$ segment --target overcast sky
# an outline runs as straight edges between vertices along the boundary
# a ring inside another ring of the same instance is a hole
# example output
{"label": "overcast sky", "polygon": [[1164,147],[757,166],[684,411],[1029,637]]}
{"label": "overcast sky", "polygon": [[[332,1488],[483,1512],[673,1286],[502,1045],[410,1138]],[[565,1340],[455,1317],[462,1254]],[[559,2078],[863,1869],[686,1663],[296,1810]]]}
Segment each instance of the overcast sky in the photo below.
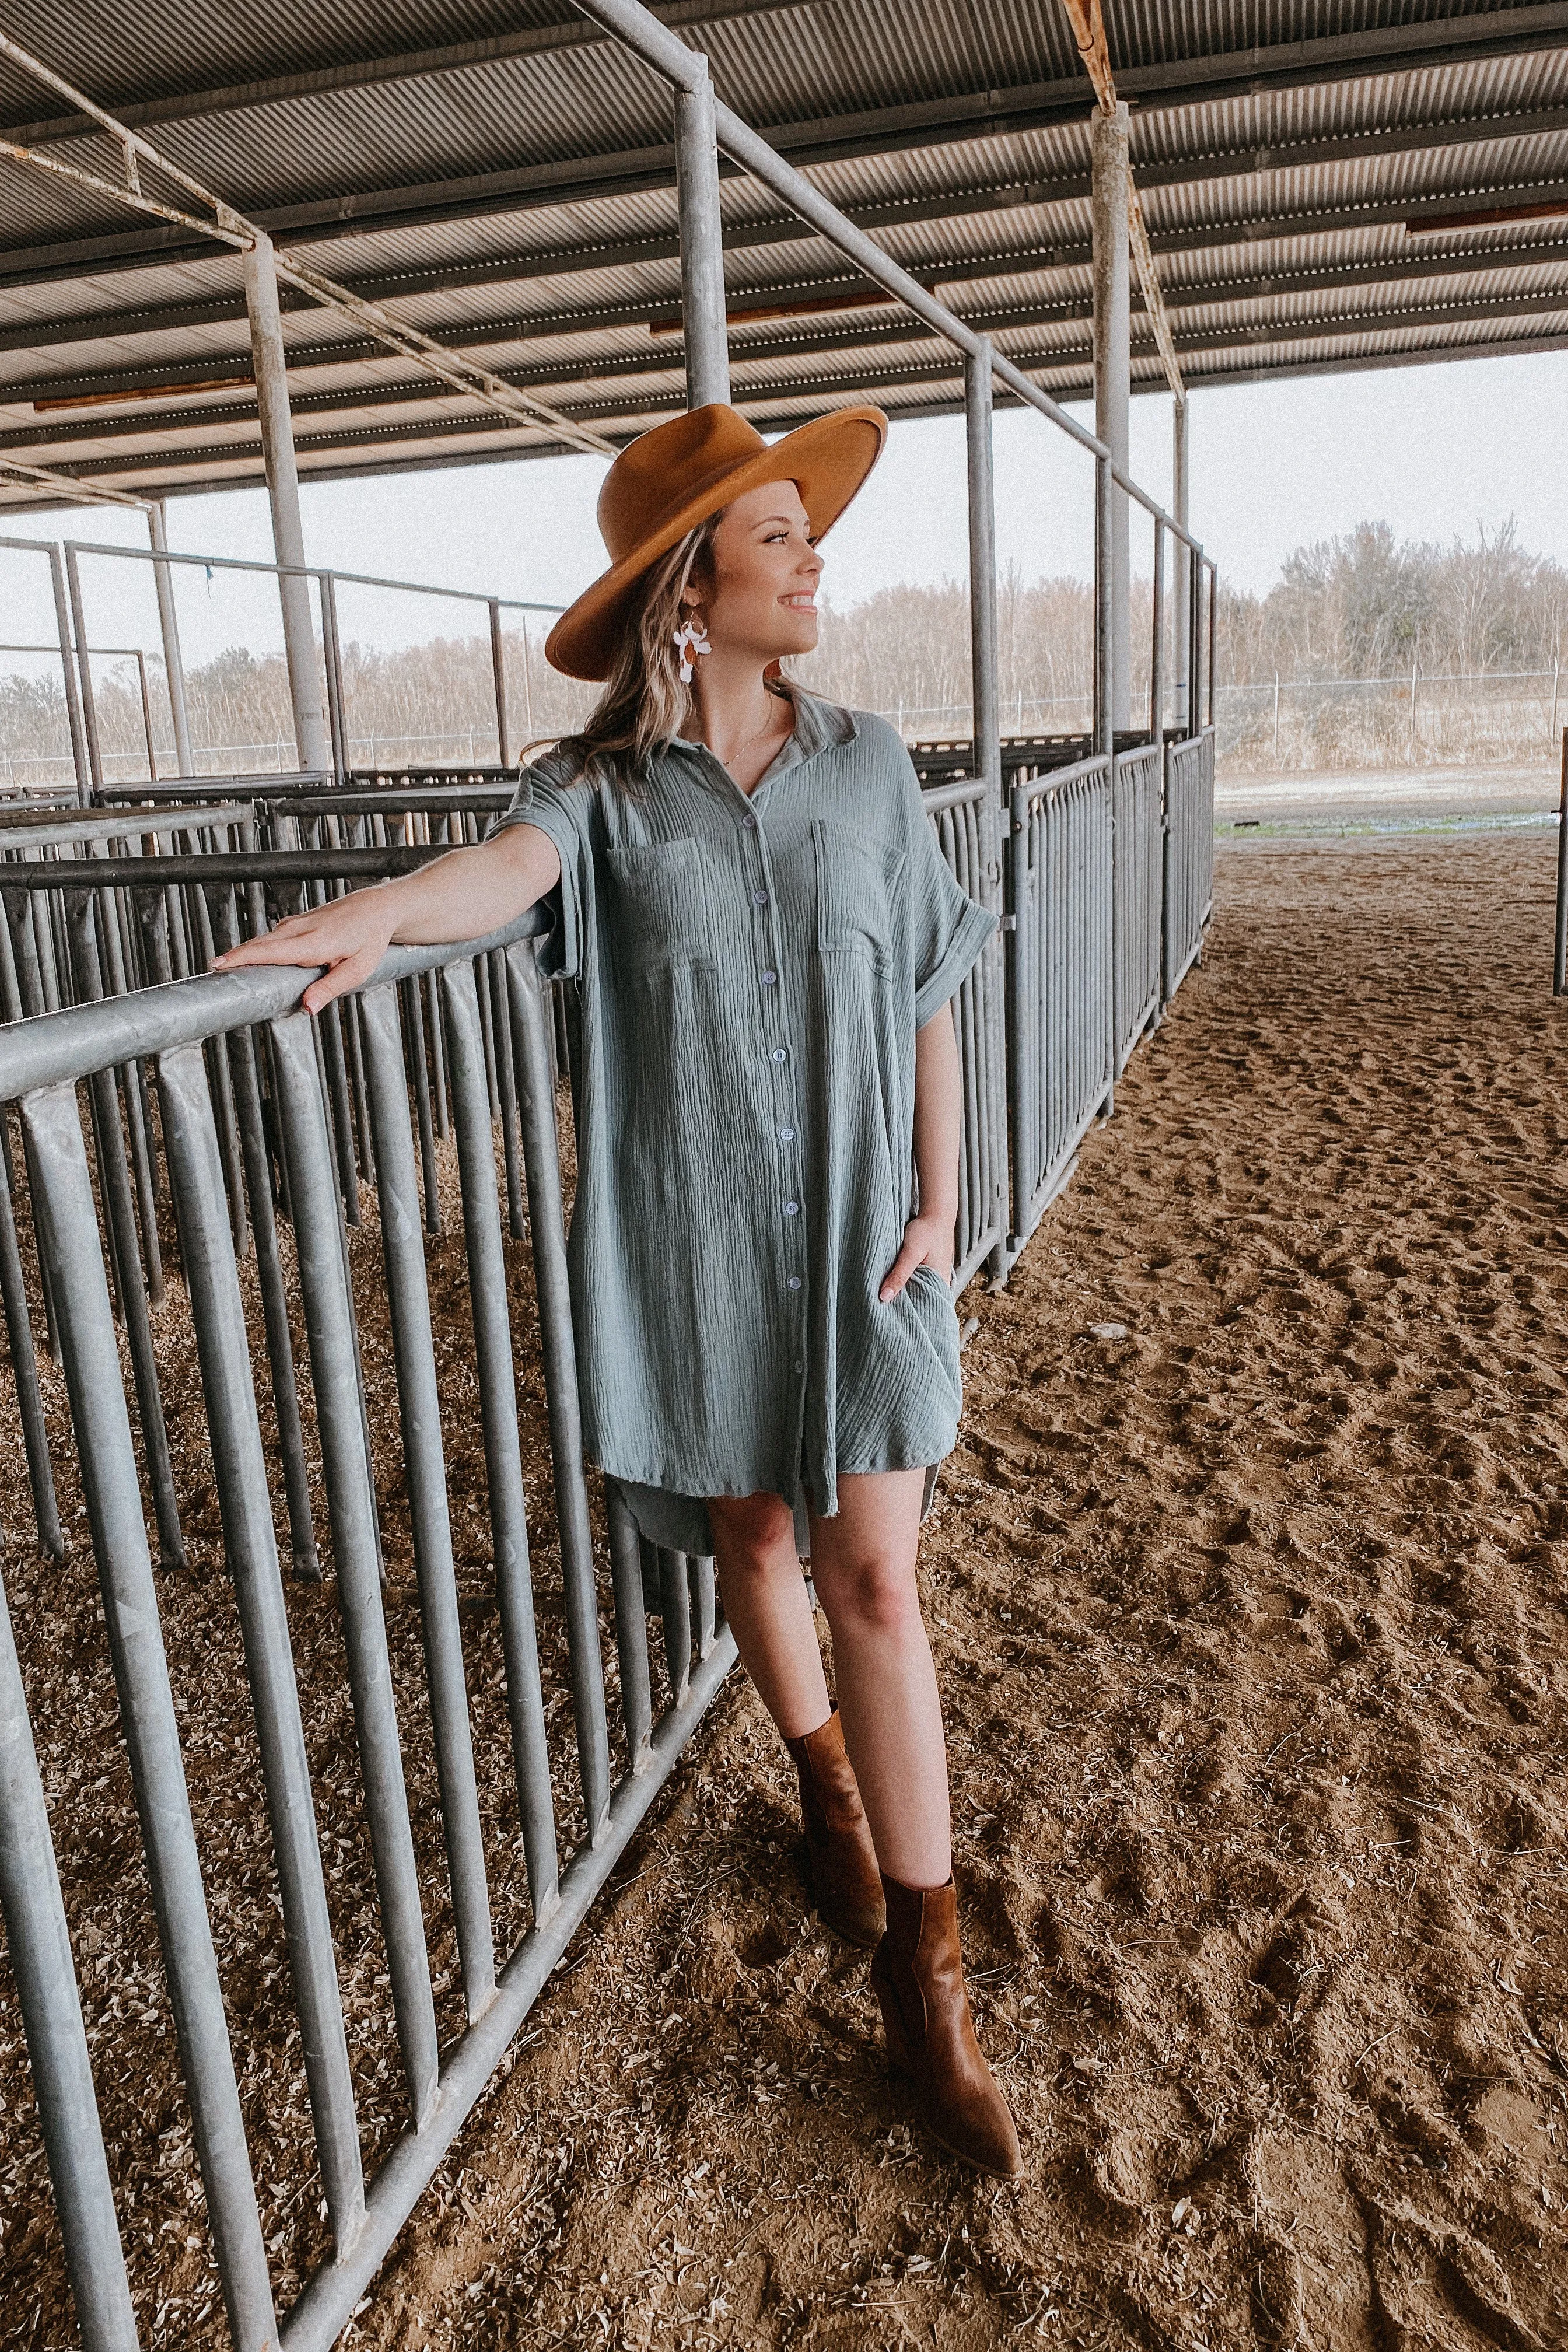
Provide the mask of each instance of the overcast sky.
{"label": "overcast sky", "polygon": [[[1568,471],[1560,457],[1568,415],[1568,352],[1207,390],[1193,395],[1193,524],[1231,583],[1263,592],[1291,549],[1375,518],[1388,520],[1398,537],[1444,541],[1516,518],[1524,544],[1568,564]],[[604,563],[593,514],[603,462],[575,457],[309,487],[301,492],[308,552],[311,562],[552,602],[567,602]],[[879,468],[826,545],[827,597],[847,605],[889,583],[963,575],[966,568],[963,420],[954,418],[896,425]],[[1066,438],[1033,413],[997,417],[999,554],[1029,579],[1055,572],[1088,573],[1091,553],[1090,467]],[[276,636],[273,594],[196,573],[183,581],[180,603],[189,659],[238,641],[260,650]],[[170,544],[184,551],[267,558],[271,551],[264,494],[247,490],[170,500]],[[142,568],[100,562],[84,567],[91,635],[99,643],[157,642]],[[450,628],[461,608],[361,594],[344,600],[343,634],[394,645]],[[1170,402],[1149,395],[1132,402],[1132,469],[1163,499],[1170,494]],[[147,543],[140,516],[79,508],[68,514],[16,518],[16,534]],[[1148,540],[1134,536],[1134,566],[1148,570]]]}

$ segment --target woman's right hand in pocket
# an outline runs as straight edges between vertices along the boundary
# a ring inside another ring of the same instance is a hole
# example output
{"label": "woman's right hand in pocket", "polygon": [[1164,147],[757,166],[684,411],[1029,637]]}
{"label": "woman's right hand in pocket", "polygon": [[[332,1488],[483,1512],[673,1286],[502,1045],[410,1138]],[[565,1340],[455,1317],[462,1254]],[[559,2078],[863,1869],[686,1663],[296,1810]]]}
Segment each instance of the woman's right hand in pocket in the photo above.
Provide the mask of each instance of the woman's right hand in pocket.
{"label": "woman's right hand in pocket", "polygon": [[377,885],[282,919],[272,929],[214,957],[211,970],[228,972],[248,965],[326,966],[326,971],[305,990],[302,1002],[306,1010],[316,1013],[334,999],[366,984],[383,960],[396,925],[396,913],[384,888]]}

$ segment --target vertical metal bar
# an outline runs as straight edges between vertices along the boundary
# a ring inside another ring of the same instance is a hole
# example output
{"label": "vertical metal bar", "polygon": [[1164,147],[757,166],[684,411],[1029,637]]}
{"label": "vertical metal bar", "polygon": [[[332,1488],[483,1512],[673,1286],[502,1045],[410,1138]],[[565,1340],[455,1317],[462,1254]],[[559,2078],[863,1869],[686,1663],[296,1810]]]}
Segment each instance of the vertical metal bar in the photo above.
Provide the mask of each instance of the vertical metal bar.
{"label": "vertical metal bar", "polygon": [[1205,562],[1208,581],[1206,664],[1206,708],[1204,723],[1211,729],[1215,724],[1217,625],[1217,572],[1213,562]]}
{"label": "vertical metal bar", "polygon": [[63,684],[79,803],[90,806],[96,773],[89,760],[77,673],[71,652],[72,632],[61,551],[53,547],[48,550],[51,586],[61,658]]}
{"label": "vertical metal bar", "polygon": [[33,1094],[22,1105],[41,1174],[34,1212],[55,1275],[73,1422],[121,1708],[180,2052],[231,2334],[238,2352],[273,2352],[277,2333],[247,2146],[185,1783],[113,1324],[74,1087],[67,1084]]}
{"label": "vertical metal bar", "polygon": [[501,1127],[510,1232],[513,1239],[522,1240],[525,1231],[521,1171],[519,1161],[519,1091],[512,1025],[508,1013],[508,988],[504,959],[500,951],[493,951],[484,960],[485,985],[489,1000]]}
{"label": "vertical metal bar", "polygon": [[323,711],[306,566],[274,251],[270,239],[259,235],[240,248],[249,323],[258,415],[271,516],[280,604],[299,762],[303,770],[323,771],[332,763]]}
{"label": "vertical metal bar", "polygon": [[1552,993],[1560,997],[1568,992],[1568,728],[1563,733]]}
{"label": "vertical metal bar", "polygon": [[689,1695],[691,1666],[690,1597],[684,1554],[660,1546],[657,1551],[661,1613],[665,1642],[667,1670],[675,1706],[686,1706]]}
{"label": "vertical metal bar", "polygon": [[965,360],[966,438],[972,690],[973,726],[973,773],[988,782],[992,799],[1001,793],[1001,774],[993,434],[992,349],[988,341]]}
{"label": "vertical metal bar", "polygon": [[1116,681],[1115,671],[1115,606],[1116,588],[1112,505],[1114,487],[1109,458],[1096,457],[1095,469],[1094,751],[1109,756],[1114,745]]}
{"label": "vertical metal bar", "polygon": [[713,1647],[716,1625],[716,1590],[715,1563],[712,1556],[698,1555],[688,1557],[691,1612],[695,1625],[694,1647],[699,1661],[706,1659]]}
{"label": "vertical metal bar", "polygon": [[321,612],[323,652],[327,693],[327,711],[333,777],[339,784],[345,782],[349,762],[349,747],[336,593],[336,574],[325,571],[317,576]]}
{"label": "vertical metal bar", "polygon": [[412,1066],[417,1114],[426,1231],[434,1236],[442,1231],[438,1178],[431,1118],[431,1103],[425,1027],[424,997],[417,975],[399,984],[405,992],[407,1052]]}
{"label": "vertical metal bar", "polygon": [[395,2009],[416,2130],[427,2120],[438,2094],[438,2061],[432,1992],[381,1600],[379,1554],[365,1421],[360,1395],[354,1322],[327,1128],[308,1014],[300,1011],[269,1024],[295,1213],[295,1237],[311,1361],[332,1545]]}
{"label": "vertical metal bar", "polygon": [[1200,560],[1188,550],[1188,625],[1189,656],[1187,711],[1187,733],[1191,738],[1201,732],[1201,620],[1202,574]]}
{"label": "vertical metal bar", "polygon": [[[1091,126],[1091,222],[1093,294],[1093,363],[1097,437],[1108,446],[1116,465],[1125,476],[1130,470],[1131,314],[1129,116],[1126,101],[1119,101],[1111,114],[1097,109]],[[1111,485],[1109,560],[1112,583],[1111,672],[1113,682],[1111,725],[1125,730],[1131,724],[1131,605],[1130,502],[1126,492]]]}
{"label": "vertical metal bar", "polygon": [[[1188,723],[1191,670],[1191,557],[1184,540],[1173,540],[1173,724],[1181,735],[1191,731]],[[1173,413],[1173,515],[1184,530],[1189,527],[1190,397],[1175,401]]]}
{"label": "vertical metal bar", "polygon": [[559,1871],[535,1626],[506,1279],[473,966],[462,958],[441,971],[446,1010],[496,1575],[506,1655],[508,1696],[527,1861],[536,1922],[549,1916],[559,1898]]}
{"label": "vertical metal bar", "polygon": [[1149,738],[1157,745],[1163,745],[1165,668],[1164,642],[1164,525],[1156,519],[1153,527],[1152,616]]}
{"label": "vertical metal bar", "polygon": [[[136,1232],[135,1213],[121,1129],[114,1070],[97,1072],[89,1081],[100,1140],[100,1180],[105,1214],[121,1276],[121,1295],[137,1392],[145,1455],[160,1535],[161,1552],[164,1567],[184,1566],[184,1552]],[[71,893],[71,916],[79,968],[85,996],[96,1001],[104,994],[93,931],[91,894],[84,890]],[[51,1276],[58,1283],[60,1268],[51,1260]],[[86,1443],[79,1423],[79,1442]]]}
{"label": "vertical metal bar", "polygon": [[158,777],[151,702],[148,685],[145,654],[138,647],[134,654],[138,675],[141,705],[143,721],[144,738],[149,768],[149,781],[157,782]]}
{"label": "vertical metal bar", "polygon": [[688,408],[730,400],[725,283],[713,91],[704,58],[702,77],[694,89],[676,89],[673,94],[683,315]]}
{"label": "vertical metal bar", "polygon": [[547,1012],[533,947],[525,943],[506,954],[507,971],[523,1052],[519,1083],[542,1353],[544,1371],[580,1765],[591,1844],[598,1844],[606,1832],[611,1790],[592,1536],[584,1465],[581,1417],[553,1099],[548,1067]]}
{"label": "vertical metal bar", "polygon": [[0,1586],[0,1899],[83,2352],[138,2352],[139,2339],[126,2275],[49,1823],[8,1608]]}
{"label": "vertical metal bar", "polygon": [[178,1208],[227,1565],[234,1584],[252,1698],[323,2186],[340,2253],[347,2252],[363,2223],[364,2188],[332,1937],[250,1364],[249,1344],[233,1244],[226,1217],[224,1177],[201,1045],[195,1043],[163,1055],[158,1068],[171,1179]]}
{"label": "vertical metal bar", "polygon": [[[0,1284],[36,1521],[41,1548],[48,1557],[62,1559],[64,1550],[47,1441],[47,1433],[15,1216],[7,1150],[0,1155]],[[0,1129],[7,1115],[0,1105]]]}
{"label": "vertical metal bar", "polygon": [[[236,1253],[242,1256],[247,1252],[248,1240],[242,1152],[234,1097],[231,1064],[224,1037],[211,1039],[211,1066],[215,1078],[229,1207]],[[201,971],[211,968],[215,941],[205,887],[196,884],[186,895]]]}
{"label": "vertical metal bar", "polygon": [[623,1717],[626,1735],[630,1771],[635,1774],[647,1767],[651,1727],[651,1690],[646,1625],[647,1607],[643,1586],[638,1533],[634,1519],[614,1479],[605,1481],[607,1524],[614,1587]]}
{"label": "vertical metal bar", "polygon": [[475,2021],[489,2005],[495,1990],[495,1956],[462,1648],[430,1309],[396,992],[383,986],[362,997],[367,1075],[379,1171],[379,1202],[423,1636],[454,1912],[468,2018]]}
{"label": "vertical metal bar", "polygon": [[[320,1582],[321,1571],[316,1544],[287,1296],[278,1241],[270,1160],[258,1076],[256,1032],[239,1029],[227,1039],[249,1205],[289,1528],[293,1573],[305,1581]],[[219,906],[226,947],[237,943],[238,925],[232,893]]]}
{"label": "vertical metal bar", "polygon": [[[182,652],[171,566],[165,560],[153,565],[167,688],[175,745],[177,773],[183,778],[196,774],[191,744]],[[163,499],[152,499],[146,510],[151,545],[158,554],[167,554],[166,511]]]}
{"label": "vertical metal bar", "polygon": [[70,625],[74,636],[80,696],[83,731],[90,791],[82,795],[84,805],[101,799],[105,782],[100,735],[99,730],[76,542],[65,541],[62,550],[68,585]]}
{"label": "vertical metal bar", "polygon": [[500,600],[492,597],[489,602],[489,631],[496,713],[499,763],[503,770],[510,768],[512,762],[507,695],[505,655]]}

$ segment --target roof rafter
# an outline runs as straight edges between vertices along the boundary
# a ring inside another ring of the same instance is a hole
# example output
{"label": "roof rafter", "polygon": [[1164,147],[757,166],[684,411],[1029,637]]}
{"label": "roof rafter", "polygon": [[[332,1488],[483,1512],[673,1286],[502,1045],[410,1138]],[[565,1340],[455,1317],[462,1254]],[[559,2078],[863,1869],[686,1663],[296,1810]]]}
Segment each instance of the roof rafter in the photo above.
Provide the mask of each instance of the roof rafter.
{"label": "roof rafter", "polygon": [[[1552,242],[1483,251],[1416,251],[1371,266],[1356,257],[1308,269],[1238,272],[1179,282],[1166,289],[1165,305],[1174,318],[1189,310],[1334,290],[1500,274],[1556,265],[1568,270],[1568,235]],[[217,421],[247,412],[248,351],[228,356],[210,353],[150,371],[104,370],[70,377],[43,376],[0,384],[0,410],[27,402],[170,396],[193,388],[191,375],[229,376],[240,398],[175,415]],[[568,336],[680,324],[679,305],[670,302],[442,325],[442,339],[456,345],[542,342]],[[731,341],[731,362],[735,369],[792,353],[930,341],[928,331],[900,315],[870,322],[800,324],[770,336],[745,334]],[[391,397],[430,397],[427,387],[395,388],[369,376],[353,386],[316,391],[297,381],[309,372],[353,366],[380,355],[374,342],[330,342],[295,347],[289,352],[295,413],[353,401],[373,406]],[[678,349],[617,351],[497,372],[521,383],[574,383],[603,374],[658,373],[679,364]],[[1017,326],[1088,317],[1082,296],[1073,294],[990,311],[953,305],[975,331],[992,334]],[[1013,255],[927,271],[916,264],[913,272],[929,285],[977,284],[991,277],[1030,275],[1027,258]],[[139,423],[127,415],[96,423],[63,415],[45,430],[61,442],[103,431],[130,432],[171,421],[171,412],[158,410]],[[808,298],[821,280],[781,290]],[[844,292],[844,310],[854,310],[853,288]],[[1072,258],[1087,267],[1087,247]],[[868,285],[867,306],[878,298]]]}

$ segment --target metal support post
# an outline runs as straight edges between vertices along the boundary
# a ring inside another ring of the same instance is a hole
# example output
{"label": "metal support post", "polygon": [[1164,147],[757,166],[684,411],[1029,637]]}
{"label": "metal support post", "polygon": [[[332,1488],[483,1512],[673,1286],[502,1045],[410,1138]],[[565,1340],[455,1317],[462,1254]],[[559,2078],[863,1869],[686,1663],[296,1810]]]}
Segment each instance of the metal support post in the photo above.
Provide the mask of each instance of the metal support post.
{"label": "metal support post", "polygon": [[489,604],[489,626],[497,728],[499,761],[502,770],[510,769],[512,761],[508,709],[504,642],[499,599],[491,598]]}
{"label": "metal support post", "polygon": [[1095,459],[1094,743],[1095,752],[1110,756],[1114,749],[1114,700],[1116,678],[1114,615],[1115,577],[1112,554],[1114,488],[1110,457]]}
{"label": "metal support post", "polygon": [[[1127,106],[1119,101],[1113,113],[1096,112],[1091,128],[1091,215],[1093,288],[1093,362],[1097,436],[1110,447],[1115,466],[1125,475],[1130,471],[1129,415],[1131,383],[1130,343],[1129,142]],[[1127,493],[1113,486],[1109,551],[1112,601],[1112,726],[1125,730],[1131,724],[1131,619],[1130,512]]]}
{"label": "metal support post", "polygon": [[1153,528],[1152,604],[1152,608],[1150,693],[1150,738],[1157,745],[1163,744],[1166,672],[1164,641],[1164,526],[1157,520]]}
{"label": "metal support post", "polygon": [[965,359],[970,599],[974,775],[989,780],[993,801],[1001,792],[997,612],[996,608],[992,374],[989,342]]}
{"label": "metal support post", "polygon": [[274,252],[270,240],[260,236],[242,248],[245,291],[249,320],[258,414],[272,520],[275,555],[280,569],[279,585],[299,761],[302,769],[321,771],[332,764],[317,660],[305,558]]}
{"label": "metal support post", "polygon": [[[1173,576],[1173,724],[1184,733],[1193,732],[1190,722],[1192,559],[1185,542],[1174,538]],[[1189,502],[1190,402],[1185,399],[1174,404],[1173,414],[1173,514],[1183,529],[1190,529]]]}
{"label": "metal support post", "polygon": [[[196,773],[192,753],[180,640],[170,565],[165,562],[153,564],[167,689],[175,745],[177,773],[184,778]],[[153,549],[161,555],[167,551],[165,507],[162,500],[152,500],[147,510],[149,535]]]}
{"label": "metal support post", "polygon": [[713,90],[703,59],[704,69],[695,89],[678,88],[673,94],[688,408],[730,400],[725,289]]}

